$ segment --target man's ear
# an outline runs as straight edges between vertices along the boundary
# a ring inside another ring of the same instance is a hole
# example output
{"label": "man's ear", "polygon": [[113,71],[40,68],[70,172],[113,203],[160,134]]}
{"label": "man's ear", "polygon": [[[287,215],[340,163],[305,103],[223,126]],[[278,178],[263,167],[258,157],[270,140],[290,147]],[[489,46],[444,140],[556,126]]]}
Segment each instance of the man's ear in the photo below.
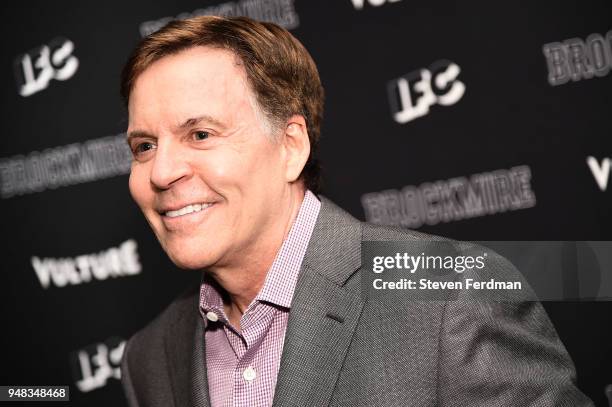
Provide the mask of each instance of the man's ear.
{"label": "man's ear", "polygon": [[305,120],[303,116],[299,115],[294,115],[287,120],[284,131],[283,139],[286,161],[286,181],[293,182],[298,179],[308,159],[310,152],[310,143]]}

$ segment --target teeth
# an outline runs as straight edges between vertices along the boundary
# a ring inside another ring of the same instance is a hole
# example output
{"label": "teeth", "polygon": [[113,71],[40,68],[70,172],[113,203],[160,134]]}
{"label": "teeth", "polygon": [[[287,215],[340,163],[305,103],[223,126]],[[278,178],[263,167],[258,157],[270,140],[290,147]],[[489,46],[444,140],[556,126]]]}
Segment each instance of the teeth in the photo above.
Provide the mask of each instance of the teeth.
{"label": "teeth", "polygon": [[213,205],[209,203],[204,203],[202,204],[196,204],[188,205],[184,207],[174,211],[169,211],[165,213],[165,215],[172,218],[188,214],[195,212],[198,212],[211,206]]}

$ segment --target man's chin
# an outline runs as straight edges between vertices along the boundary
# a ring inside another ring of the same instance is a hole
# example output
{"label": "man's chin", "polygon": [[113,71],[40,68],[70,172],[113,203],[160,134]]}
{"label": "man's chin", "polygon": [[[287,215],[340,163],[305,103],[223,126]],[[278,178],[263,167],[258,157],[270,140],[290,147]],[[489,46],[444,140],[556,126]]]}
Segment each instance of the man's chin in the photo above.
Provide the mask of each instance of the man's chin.
{"label": "man's chin", "polygon": [[202,270],[207,268],[213,264],[213,262],[205,260],[200,259],[186,258],[179,256],[169,256],[172,262],[178,267],[182,269],[189,270]]}
{"label": "man's chin", "polygon": [[205,254],[202,249],[195,249],[192,251],[186,251],[184,247],[180,250],[174,250],[170,249],[166,251],[171,261],[179,268],[189,270],[201,270],[209,267],[215,263],[215,260],[210,256]]}

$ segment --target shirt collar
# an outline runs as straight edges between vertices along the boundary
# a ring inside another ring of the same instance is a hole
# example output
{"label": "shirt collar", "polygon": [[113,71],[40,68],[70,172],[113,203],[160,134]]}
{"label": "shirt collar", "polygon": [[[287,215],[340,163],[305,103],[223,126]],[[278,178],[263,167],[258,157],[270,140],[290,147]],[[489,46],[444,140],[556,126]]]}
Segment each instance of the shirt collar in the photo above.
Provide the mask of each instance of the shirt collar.
{"label": "shirt collar", "polygon": [[286,308],[290,307],[298,276],[316,221],[321,204],[313,193],[307,190],[297,216],[268,273],[263,286],[255,300],[269,302]]}

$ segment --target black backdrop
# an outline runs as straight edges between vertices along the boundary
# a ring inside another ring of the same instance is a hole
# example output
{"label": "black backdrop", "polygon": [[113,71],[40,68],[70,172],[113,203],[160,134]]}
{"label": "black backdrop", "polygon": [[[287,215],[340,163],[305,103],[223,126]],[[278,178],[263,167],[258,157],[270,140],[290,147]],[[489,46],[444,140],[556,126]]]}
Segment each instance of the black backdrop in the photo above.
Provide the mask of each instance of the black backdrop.
{"label": "black backdrop", "polygon": [[[102,406],[123,404],[118,367],[123,341],[159,313],[184,286],[198,278],[198,273],[177,270],[165,256],[131,198],[127,186],[130,158],[123,141],[127,117],[118,95],[119,72],[127,56],[140,37],[172,18],[196,14],[247,15],[285,25],[307,46],[318,65],[327,96],[320,155],[324,166],[324,194],[359,218],[468,240],[612,240],[611,194],[607,181],[612,157],[612,6],[609,1],[519,1],[501,6],[488,1],[426,4],[403,0],[285,0],[181,1],[167,2],[7,2],[2,7],[2,119],[0,123],[0,189],[3,305],[1,385],[71,385],[71,405]],[[605,385],[612,383],[611,303],[601,302],[548,302],[544,304],[577,366],[579,387],[600,406],[606,406]]]}

